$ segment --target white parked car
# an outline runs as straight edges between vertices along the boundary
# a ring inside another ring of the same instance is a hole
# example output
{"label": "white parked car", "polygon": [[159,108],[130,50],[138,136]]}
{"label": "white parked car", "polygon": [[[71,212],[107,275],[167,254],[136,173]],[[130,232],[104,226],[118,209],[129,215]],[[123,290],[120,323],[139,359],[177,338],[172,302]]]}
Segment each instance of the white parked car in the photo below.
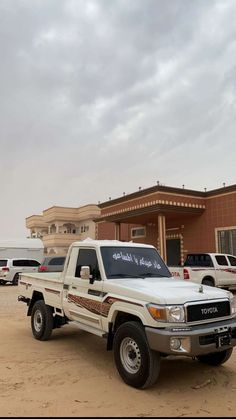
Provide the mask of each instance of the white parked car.
{"label": "white parked car", "polygon": [[8,282],[10,282],[14,285],[18,285],[19,275],[22,273],[28,273],[37,272],[39,267],[40,263],[39,261],[33,259],[21,258],[16,258],[12,259],[6,258],[4,259],[0,259],[0,285],[2,285]]}
{"label": "white parked car", "polygon": [[192,253],[187,255],[186,259],[183,266],[173,267],[168,266],[172,276],[196,283],[228,289],[236,287],[236,259],[235,255],[226,254],[220,253]]}

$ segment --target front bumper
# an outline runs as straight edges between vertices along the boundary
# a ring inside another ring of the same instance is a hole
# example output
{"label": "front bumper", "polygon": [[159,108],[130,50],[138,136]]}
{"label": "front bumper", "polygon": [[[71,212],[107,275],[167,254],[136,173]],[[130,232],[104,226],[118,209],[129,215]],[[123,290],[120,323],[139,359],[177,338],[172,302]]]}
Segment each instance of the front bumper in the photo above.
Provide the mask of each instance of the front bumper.
{"label": "front bumper", "polygon": [[[231,348],[236,345],[236,317],[223,322],[222,321],[211,323],[212,324],[189,326],[185,325],[181,326],[172,326],[164,329],[158,328],[145,327],[145,330],[148,342],[151,349],[165,354],[172,355],[196,356],[215,352],[219,352],[226,349]],[[182,343],[178,349],[174,348],[172,343],[176,340]]]}

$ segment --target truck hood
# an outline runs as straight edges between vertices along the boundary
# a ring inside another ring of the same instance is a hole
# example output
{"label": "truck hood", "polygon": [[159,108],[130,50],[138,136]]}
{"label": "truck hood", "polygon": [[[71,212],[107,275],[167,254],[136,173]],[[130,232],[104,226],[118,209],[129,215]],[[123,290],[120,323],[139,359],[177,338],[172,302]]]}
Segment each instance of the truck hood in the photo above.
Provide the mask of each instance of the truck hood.
{"label": "truck hood", "polygon": [[186,282],[185,280],[177,279],[171,277],[169,278],[125,278],[108,280],[109,284],[109,291],[119,295],[144,301],[159,304],[183,304],[192,301],[199,301],[224,298],[229,298],[230,292],[214,287],[204,285],[200,285],[192,282]]}

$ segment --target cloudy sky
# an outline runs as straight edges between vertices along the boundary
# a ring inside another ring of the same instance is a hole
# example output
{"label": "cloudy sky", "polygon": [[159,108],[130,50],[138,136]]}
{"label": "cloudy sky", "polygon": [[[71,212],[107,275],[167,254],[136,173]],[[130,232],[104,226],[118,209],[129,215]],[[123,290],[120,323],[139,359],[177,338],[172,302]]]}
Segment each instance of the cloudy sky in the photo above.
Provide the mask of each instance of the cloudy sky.
{"label": "cloudy sky", "polygon": [[165,185],[200,190],[208,190],[236,183],[235,167],[236,163],[236,0],[230,0],[4,0],[0,0],[0,136],[1,184],[0,227],[1,238],[26,237],[25,218],[54,205],[78,207],[85,204],[103,202],[135,191],[155,185],[157,181]]}

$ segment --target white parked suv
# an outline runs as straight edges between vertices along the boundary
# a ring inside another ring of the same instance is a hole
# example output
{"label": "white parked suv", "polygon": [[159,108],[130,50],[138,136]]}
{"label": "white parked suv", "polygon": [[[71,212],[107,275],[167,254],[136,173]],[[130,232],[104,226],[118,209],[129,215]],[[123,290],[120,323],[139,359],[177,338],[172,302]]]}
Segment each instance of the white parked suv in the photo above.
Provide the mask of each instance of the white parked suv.
{"label": "white parked suv", "polygon": [[2,285],[10,281],[13,285],[17,285],[18,283],[20,273],[24,273],[37,272],[38,270],[38,266],[41,264],[37,260],[24,258],[13,258],[15,259],[3,258],[5,259],[0,259],[0,285]]}

